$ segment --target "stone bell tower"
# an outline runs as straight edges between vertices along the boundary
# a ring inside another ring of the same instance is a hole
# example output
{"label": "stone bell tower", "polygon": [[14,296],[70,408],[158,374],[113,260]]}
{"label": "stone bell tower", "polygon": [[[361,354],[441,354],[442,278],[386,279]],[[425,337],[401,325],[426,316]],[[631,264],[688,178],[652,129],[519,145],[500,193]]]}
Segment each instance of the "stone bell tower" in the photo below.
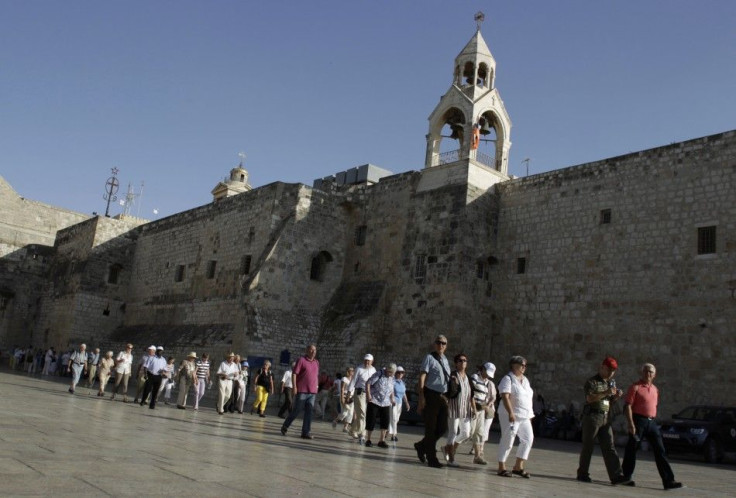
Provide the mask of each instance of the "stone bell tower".
{"label": "stone bell tower", "polygon": [[213,203],[225,198],[235,195],[252,190],[252,186],[248,182],[248,173],[243,166],[243,160],[245,155],[241,153],[241,161],[239,165],[231,170],[229,178],[226,178],[218,183],[211,192],[213,196]]}
{"label": "stone bell tower", "polygon": [[499,175],[498,181],[508,180],[508,155],[511,144],[510,137],[511,122],[498,91],[495,87],[496,63],[480,31],[483,14],[479,12],[476,16],[477,31],[455,59],[453,83],[429,117],[429,132],[427,136],[427,145],[425,168],[433,168],[444,165],[458,163],[471,164]]}

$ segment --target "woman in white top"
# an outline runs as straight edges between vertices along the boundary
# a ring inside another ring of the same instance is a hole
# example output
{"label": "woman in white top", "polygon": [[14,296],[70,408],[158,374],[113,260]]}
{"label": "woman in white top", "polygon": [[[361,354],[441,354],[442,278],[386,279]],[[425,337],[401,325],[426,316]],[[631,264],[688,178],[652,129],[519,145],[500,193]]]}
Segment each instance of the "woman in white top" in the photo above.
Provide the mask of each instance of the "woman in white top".
{"label": "woman in white top", "polygon": [[354,367],[349,367],[346,372],[346,375],[340,380],[339,403],[342,410],[333,421],[332,424],[333,429],[336,428],[338,422],[343,422],[343,432],[348,432],[348,428],[352,422],[354,412],[353,395],[354,390],[349,389],[354,373]]}
{"label": "woman in white top", "polygon": [[117,393],[119,385],[123,382],[123,388],[124,402],[128,402],[127,395],[128,383],[131,373],[133,357],[132,353],[133,345],[131,344],[127,344],[125,350],[120,352],[116,357],[115,378],[115,384],[111,398],[114,399]]}
{"label": "woman in white top", "polygon": [[115,361],[112,357],[113,353],[112,351],[108,351],[105,356],[99,362],[98,376],[100,381],[99,390],[97,395],[103,398],[106,385],[110,377],[113,368],[115,364]]}
{"label": "woman in white top", "polygon": [[[533,417],[533,391],[528,380],[525,376],[527,361],[523,356],[513,356],[510,360],[510,372],[504,376],[499,385],[499,391],[501,398],[498,413],[501,430],[501,437],[498,447],[498,468],[497,475],[505,477],[511,477],[517,475],[528,479],[531,475],[523,469],[528,456],[534,439],[531,421]],[[511,472],[506,469],[505,464],[517,435],[519,439],[516,462]]]}

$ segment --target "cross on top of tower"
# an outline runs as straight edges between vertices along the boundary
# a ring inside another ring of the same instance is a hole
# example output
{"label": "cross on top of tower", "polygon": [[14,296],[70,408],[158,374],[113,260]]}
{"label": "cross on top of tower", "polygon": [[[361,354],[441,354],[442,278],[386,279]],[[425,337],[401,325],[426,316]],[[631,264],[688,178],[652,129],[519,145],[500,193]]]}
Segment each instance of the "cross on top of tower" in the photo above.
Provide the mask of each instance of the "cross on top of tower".
{"label": "cross on top of tower", "polygon": [[483,22],[485,18],[485,17],[484,13],[482,11],[478,11],[474,16],[474,20],[476,21],[477,26],[477,30],[480,31],[482,21]]}

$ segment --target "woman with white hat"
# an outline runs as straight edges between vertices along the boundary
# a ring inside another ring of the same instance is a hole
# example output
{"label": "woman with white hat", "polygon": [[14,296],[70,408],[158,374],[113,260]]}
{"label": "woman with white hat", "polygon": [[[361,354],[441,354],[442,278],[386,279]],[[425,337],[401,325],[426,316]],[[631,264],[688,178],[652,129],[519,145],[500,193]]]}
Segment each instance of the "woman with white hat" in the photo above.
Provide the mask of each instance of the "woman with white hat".
{"label": "woman with white hat", "polygon": [[177,373],[177,377],[179,385],[179,392],[177,402],[177,408],[182,410],[186,409],[186,404],[188,393],[191,387],[196,387],[198,383],[198,379],[196,374],[197,370],[196,360],[197,358],[196,352],[190,352],[186,359],[182,361]]}

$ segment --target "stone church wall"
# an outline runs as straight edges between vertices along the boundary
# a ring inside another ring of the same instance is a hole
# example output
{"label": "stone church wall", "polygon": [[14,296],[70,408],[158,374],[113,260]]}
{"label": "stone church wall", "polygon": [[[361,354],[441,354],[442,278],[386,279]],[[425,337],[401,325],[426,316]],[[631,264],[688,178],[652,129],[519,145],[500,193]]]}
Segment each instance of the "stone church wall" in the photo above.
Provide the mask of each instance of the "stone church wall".
{"label": "stone church wall", "polygon": [[[646,360],[657,364],[664,414],[688,403],[735,403],[736,375],[730,365],[736,353],[736,299],[736,132],[730,132],[507,182],[499,188],[500,205],[496,255],[500,263],[492,273],[494,318],[493,334],[494,357],[501,361],[513,354],[527,355],[532,384],[550,401],[567,404],[571,400],[582,401],[581,387],[586,377],[594,374],[604,355],[611,354],[620,359],[619,385],[625,385],[637,378],[637,367]],[[715,225],[717,229],[717,253],[697,255],[698,227]],[[526,258],[526,272],[518,274],[518,258]],[[610,223],[602,223],[602,210],[610,210]]]}

